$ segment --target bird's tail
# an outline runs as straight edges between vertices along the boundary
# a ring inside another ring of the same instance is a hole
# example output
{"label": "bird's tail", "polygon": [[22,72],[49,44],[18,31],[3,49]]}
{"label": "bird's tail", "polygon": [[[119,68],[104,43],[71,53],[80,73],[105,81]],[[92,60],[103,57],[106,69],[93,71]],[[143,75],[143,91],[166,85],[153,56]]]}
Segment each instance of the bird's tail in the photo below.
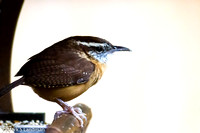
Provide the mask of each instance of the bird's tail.
{"label": "bird's tail", "polygon": [[18,86],[19,85],[24,84],[24,77],[21,77],[21,78],[15,81],[4,87],[0,89],[0,97],[4,95],[10,91],[14,88]]}

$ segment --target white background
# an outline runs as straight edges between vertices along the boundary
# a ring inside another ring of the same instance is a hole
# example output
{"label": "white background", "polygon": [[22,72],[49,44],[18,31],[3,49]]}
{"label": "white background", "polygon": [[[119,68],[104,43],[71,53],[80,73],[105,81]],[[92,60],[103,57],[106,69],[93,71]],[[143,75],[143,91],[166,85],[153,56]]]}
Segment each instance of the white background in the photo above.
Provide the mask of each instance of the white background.
{"label": "white background", "polygon": [[[128,47],[133,50],[131,53],[123,52],[114,54],[108,61],[108,67],[101,81],[79,97],[69,102],[70,106],[76,103],[84,103],[92,108],[93,117],[89,126],[87,133],[94,133],[111,132],[120,133],[124,132],[131,133],[200,133],[200,32],[200,2],[191,0],[163,0],[159,1],[147,0],[121,0],[115,1],[109,0],[95,0],[97,1],[83,0],[28,0],[24,3],[18,23],[15,36],[12,58],[12,81],[17,80],[13,77],[28,58],[56,42],[73,35],[89,35],[96,36],[107,39],[114,45],[120,45]],[[23,86],[13,89],[13,93],[14,110],[18,112],[45,112],[47,122],[51,122],[55,112],[62,109],[57,104],[40,99],[29,87]]]}

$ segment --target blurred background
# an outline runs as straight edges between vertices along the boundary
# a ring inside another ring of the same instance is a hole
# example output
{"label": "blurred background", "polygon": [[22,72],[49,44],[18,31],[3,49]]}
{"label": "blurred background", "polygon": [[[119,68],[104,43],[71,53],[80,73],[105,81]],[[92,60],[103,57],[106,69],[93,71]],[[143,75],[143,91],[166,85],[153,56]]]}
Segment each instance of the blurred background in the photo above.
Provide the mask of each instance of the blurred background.
{"label": "blurred background", "polygon": [[[200,0],[162,0],[158,1],[148,0],[120,0],[116,1],[112,0],[47,0],[25,0],[19,19],[15,35],[12,57],[12,82],[18,78],[14,76],[25,62],[30,57],[48,47],[54,43],[70,36],[79,35],[86,35],[97,36],[108,40],[114,45],[122,45],[130,48],[133,52],[122,52],[114,54],[108,61],[108,67],[101,81],[79,97],[69,102],[70,106],[76,103],[82,103],[86,104],[92,108],[93,117],[86,133],[93,133],[112,132],[119,133],[123,132],[146,133],[200,133],[200,127],[200,65]],[[46,112],[46,122],[51,123],[55,112],[62,109],[55,103],[49,102],[42,99],[34,93],[31,88],[24,86],[20,86],[12,91],[15,112]]]}

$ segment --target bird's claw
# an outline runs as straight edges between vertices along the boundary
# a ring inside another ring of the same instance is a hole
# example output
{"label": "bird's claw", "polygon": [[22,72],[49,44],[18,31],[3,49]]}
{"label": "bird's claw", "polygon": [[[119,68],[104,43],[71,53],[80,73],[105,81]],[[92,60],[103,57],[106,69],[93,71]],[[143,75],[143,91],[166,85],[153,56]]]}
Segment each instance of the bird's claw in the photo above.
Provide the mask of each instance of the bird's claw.
{"label": "bird's claw", "polygon": [[86,114],[82,112],[83,111],[79,108],[77,107],[73,108],[75,107],[70,107],[67,109],[65,109],[61,111],[57,111],[54,116],[54,120],[55,119],[61,118],[59,117],[63,114],[71,114],[78,120],[79,124],[77,126],[81,127],[82,128],[84,124],[83,121],[84,119],[86,122],[87,119]]}

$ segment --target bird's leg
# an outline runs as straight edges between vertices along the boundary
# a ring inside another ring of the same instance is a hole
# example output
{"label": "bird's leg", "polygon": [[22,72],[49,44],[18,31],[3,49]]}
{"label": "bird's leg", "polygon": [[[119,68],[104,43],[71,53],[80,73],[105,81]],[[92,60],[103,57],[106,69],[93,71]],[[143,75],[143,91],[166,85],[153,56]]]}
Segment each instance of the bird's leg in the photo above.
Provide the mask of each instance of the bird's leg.
{"label": "bird's leg", "polygon": [[63,114],[64,114],[68,113],[66,114],[71,114],[75,117],[77,117],[75,118],[79,121],[80,127],[83,127],[83,119],[87,120],[86,116],[85,115],[80,108],[75,108],[70,106],[66,103],[60,99],[56,98],[56,103],[58,103],[63,109],[63,111],[57,111],[54,117],[54,119],[60,118],[58,117]]}

